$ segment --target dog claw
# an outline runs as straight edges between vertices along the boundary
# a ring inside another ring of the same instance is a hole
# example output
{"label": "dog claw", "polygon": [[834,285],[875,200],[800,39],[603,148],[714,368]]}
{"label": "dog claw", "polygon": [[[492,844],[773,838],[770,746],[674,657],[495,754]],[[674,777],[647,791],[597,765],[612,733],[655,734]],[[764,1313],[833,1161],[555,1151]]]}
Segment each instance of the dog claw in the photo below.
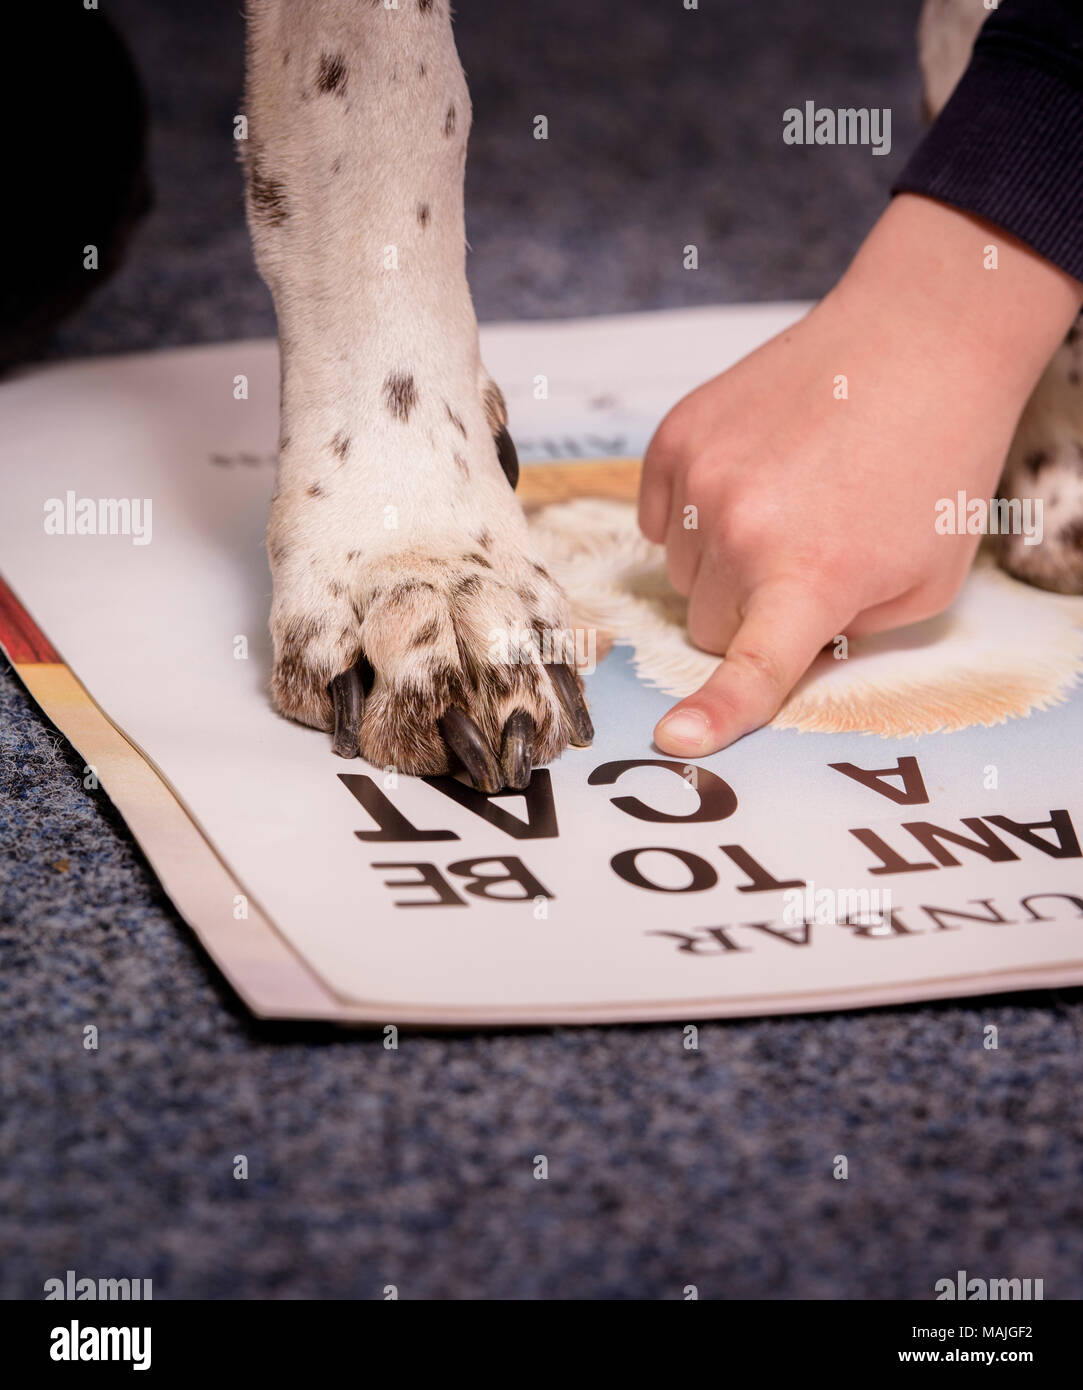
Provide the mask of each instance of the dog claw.
{"label": "dog claw", "polygon": [[495,437],[499,461],[512,489],[516,489],[519,478],[519,463],[516,449],[509,432],[506,426],[501,426]]}
{"label": "dog claw", "polygon": [[572,746],[583,747],[587,746],[592,742],[594,735],[594,728],[582,693],[571,668],[563,664],[548,665],[547,670],[563,707],[571,723],[573,733]]}
{"label": "dog claw", "polygon": [[359,738],[365,698],[362,677],[358,663],[332,680],[328,688],[333,700],[335,724],[332,746],[333,753],[343,758],[356,758],[360,756]]}
{"label": "dog claw", "polygon": [[516,710],[509,717],[504,728],[500,761],[506,784],[510,789],[521,790],[526,789],[531,777],[535,727],[531,716],[526,710]]}
{"label": "dog claw", "polygon": [[503,784],[503,778],[500,766],[483,735],[471,718],[457,707],[451,706],[439,720],[439,728],[448,746],[457,757],[476,789],[486,794],[491,794],[500,790]]}

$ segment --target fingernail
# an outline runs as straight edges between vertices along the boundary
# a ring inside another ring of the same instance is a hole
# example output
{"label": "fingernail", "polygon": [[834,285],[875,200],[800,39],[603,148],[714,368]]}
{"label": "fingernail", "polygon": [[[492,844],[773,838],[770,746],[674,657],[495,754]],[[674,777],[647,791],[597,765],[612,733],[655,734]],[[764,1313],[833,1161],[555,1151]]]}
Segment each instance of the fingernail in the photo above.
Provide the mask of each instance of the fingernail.
{"label": "fingernail", "polygon": [[691,756],[701,756],[711,751],[708,722],[703,715],[693,710],[680,710],[663,718],[659,723],[657,733],[663,735],[666,741],[682,745],[678,751]]}

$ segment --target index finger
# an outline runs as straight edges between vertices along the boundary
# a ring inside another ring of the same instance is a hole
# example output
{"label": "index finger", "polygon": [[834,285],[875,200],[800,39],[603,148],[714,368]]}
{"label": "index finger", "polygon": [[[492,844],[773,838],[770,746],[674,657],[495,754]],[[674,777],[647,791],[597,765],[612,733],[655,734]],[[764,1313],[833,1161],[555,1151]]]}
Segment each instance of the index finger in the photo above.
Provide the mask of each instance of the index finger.
{"label": "index finger", "polygon": [[716,751],[769,721],[821,649],[842,630],[839,608],[795,579],[767,581],[749,597],[740,627],[729,644],[722,662],[700,689],[679,703],[660,720],[654,731],[656,745],[664,752],[687,757],[702,757]]}

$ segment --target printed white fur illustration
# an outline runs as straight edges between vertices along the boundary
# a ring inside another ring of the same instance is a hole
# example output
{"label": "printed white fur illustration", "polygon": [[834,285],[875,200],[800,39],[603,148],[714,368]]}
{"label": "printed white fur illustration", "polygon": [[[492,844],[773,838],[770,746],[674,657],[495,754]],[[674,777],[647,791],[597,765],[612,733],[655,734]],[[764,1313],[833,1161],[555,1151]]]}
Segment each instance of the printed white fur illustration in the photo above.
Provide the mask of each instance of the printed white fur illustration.
{"label": "printed white fur illustration", "polygon": [[[1076,597],[1043,592],[1007,576],[983,550],[959,597],[945,613],[912,627],[849,641],[847,659],[837,659],[830,647],[822,653],[775,718],[773,726],[811,732],[863,732],[893,737],[992,725],[1061,703],[1083,673],[1083,606]],[[696,689],[714,670],[719,659],[691,645],[684,628],[686,601],[673,591],[667,579],[663,549],[645,540],[638,531],[633,504],[609,499],[581,498],[542,507],[530,520],[535,542],[572,601],[576,625],[597,626],[599,659],[614,643],[631,645],[639,678],[669,695],[681,698]]]}

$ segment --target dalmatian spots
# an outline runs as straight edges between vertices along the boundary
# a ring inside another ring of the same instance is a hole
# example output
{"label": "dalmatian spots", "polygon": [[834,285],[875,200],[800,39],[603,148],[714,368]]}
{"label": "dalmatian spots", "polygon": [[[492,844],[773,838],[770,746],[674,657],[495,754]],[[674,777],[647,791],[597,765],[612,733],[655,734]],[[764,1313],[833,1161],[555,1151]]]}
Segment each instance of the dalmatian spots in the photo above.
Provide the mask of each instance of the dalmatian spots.
{"label": "dalmatian spots", "polygon": [[383,390],[384,400],[388,410],[394,417],[404,423],[408,422],[412,411],[417,404],[418,396],[413,376],[406,372],[393,372],[386,378]]}
{"label": "dalmatian spots", "polygon": [[289,211],[284,182],[265,174],[260,158],[256,157],[250,163],[248,186],[250,206],[255,220],[268,227],[278,227],[286,220]]}
{"label": "dalmatian spots", "polygon": [[577,674],[494,654],[494,636],[570,625],[567,601],[556,583],[538,574],[530,536],[511,487],[517,468],[503,397],[480,364],[476,322],[465,275],[463,164],[470,121],[469,97],[452,38],[449,7],[432,0],[401,0],[393,13],[377,0],[249,0],[249,68],[245,106],[252,134],[248,205],[256,262],[273,293],[280,327],[282,441],[266,539],[273,583],[271,697],[281,714],[331,734],[333,752],[414,773],[465,772],[481,790],[524,785],[534,767],[583,739],[589,723]]}
{"label": "dalmatian spots", "polygon": [[316,80],[317,91],[323,94],[336,93],[340,98],[346,95],[347,75],[346,59],[343,53],[325,53],[320,56],[318,74]]}

